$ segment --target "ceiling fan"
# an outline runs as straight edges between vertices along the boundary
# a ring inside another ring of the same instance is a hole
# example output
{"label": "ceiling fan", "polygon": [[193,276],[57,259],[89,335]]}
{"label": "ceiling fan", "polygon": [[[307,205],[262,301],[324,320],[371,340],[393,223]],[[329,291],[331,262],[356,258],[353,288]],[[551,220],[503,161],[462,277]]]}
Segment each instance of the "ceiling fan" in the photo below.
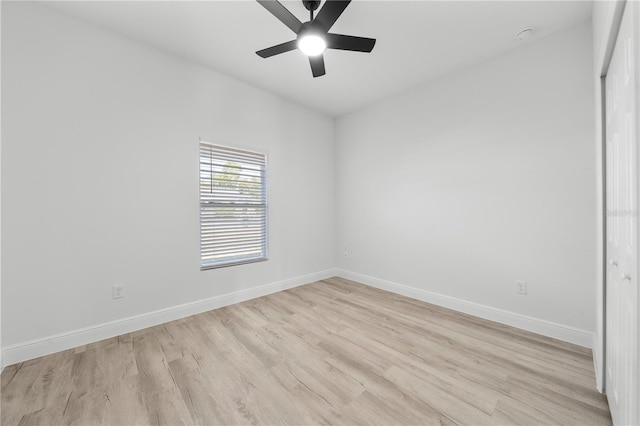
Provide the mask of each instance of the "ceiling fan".
{"label": "ceiling fan", "polygon": [[370,53],[375,45],[376,39],[329,33],[330,29],[352,0],[327,0],[314,19],[314,11],[320,6],[321,0],[303,0],[304,7],[310,11],[310,21],[303,23],[297,18],[277,0],[256,0],[266,9],[289,28],[297,35],[296,39],[255,52],[264,59],[279,54],[298,49],[309,57],[313,77],[325,76],[325,69],[323,53],[326,49],[335,49]]}

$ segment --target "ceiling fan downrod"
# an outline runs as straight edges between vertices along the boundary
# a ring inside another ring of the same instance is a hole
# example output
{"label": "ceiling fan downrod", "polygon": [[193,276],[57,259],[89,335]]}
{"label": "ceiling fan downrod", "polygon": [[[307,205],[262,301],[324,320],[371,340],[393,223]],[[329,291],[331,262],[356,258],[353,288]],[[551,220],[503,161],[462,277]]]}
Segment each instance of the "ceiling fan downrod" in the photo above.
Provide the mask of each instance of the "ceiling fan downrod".
{"label": "ceiling fan downrod", "polygon": [[320,0],[302,0],[303,4],[304,5],[306,9],[310,11],[310,21],[313,21],[314,17],[313,15],[315,10],[318,8],[321,2]]}

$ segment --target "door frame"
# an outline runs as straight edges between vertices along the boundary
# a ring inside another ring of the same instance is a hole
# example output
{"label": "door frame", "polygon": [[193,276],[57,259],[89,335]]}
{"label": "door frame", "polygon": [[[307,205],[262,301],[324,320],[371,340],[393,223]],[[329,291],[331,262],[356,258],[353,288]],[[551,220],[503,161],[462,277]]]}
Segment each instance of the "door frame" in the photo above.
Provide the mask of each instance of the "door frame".
{"label": "door frame", "polygon": [[[606,304],[607,252],[606,248],[607,240],[606,184],[606,85],[606,79],[627,0],[621,0],[611,3],[613,8],[611,24],[605,35],[603,56],[601,64],[598,70],[598,62],[595,63],[597,78],[596,120],[600,126],[596,125],[596,144],[597,208],[597,268],[596,275],[597,285],[596,290],[598,294],[596,298],[598,302],[596,320],[596,332],[594,336],[593,356],[597,390],[606,394]],[[598,55],[599,51],[593,54]],[[599,61],[599,57],[594,60]]]}

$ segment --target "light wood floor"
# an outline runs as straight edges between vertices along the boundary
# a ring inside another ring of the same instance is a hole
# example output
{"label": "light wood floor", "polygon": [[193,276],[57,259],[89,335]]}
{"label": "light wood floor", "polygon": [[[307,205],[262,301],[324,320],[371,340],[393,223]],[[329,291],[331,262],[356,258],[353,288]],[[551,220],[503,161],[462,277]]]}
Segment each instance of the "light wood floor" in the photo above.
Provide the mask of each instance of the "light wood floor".
{"label": "light wood floor", "polygon": [[340,279],[334,278],[41,358],[10,366],[2,374],[2,425],[51,425],[232,424],[464,424],[468,425],[555,424],[570,425],[611,424],[606,398],[595,390],[592,356],[589,350]]}

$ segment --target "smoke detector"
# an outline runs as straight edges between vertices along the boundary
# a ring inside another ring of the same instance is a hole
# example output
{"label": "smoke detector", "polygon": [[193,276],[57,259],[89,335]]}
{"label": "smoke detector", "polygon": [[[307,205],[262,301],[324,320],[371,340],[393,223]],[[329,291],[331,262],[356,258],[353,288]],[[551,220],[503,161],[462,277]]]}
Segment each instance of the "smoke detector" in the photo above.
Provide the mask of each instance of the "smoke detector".
{"label": "smoke detector", "polygon": [[533,35],[534,31],[533,27],[529,27],[521,30],[517,33],[515,34],[515,38],[519,41],[524,41],[528,39]]}

